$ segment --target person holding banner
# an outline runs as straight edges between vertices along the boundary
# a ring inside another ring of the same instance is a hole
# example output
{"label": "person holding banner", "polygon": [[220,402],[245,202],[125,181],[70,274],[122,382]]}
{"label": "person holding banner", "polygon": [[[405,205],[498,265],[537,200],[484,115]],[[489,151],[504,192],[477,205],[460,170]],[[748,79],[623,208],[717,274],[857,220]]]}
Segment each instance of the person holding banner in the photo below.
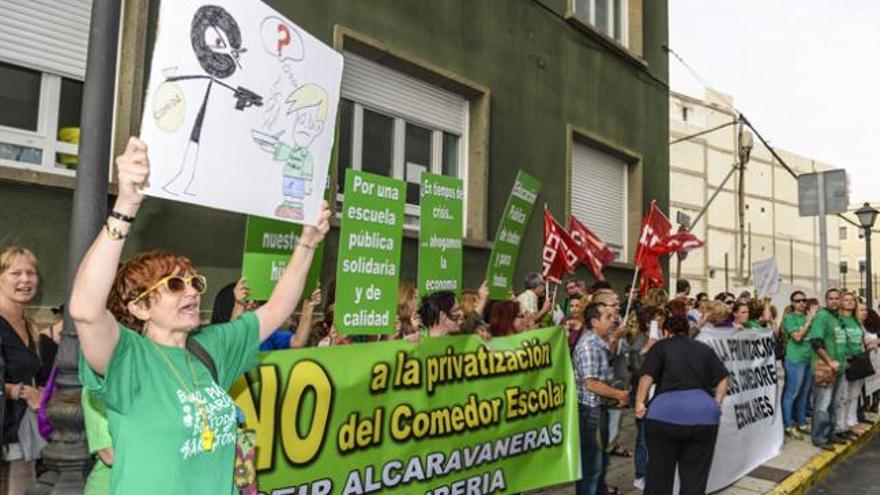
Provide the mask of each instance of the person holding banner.
{"label": "person holding banner", "polygon": [[[686,317],[674,316],[667,319],[665,329],[666,338],[656,343],[648,353],[641,371],[636,398],[635,413],[637,418],[644,418],[648,451],[648,463],[645,495],[667,495],[672,494],[677,466],[680,479],[680,495],[701,495],[705,494],[720,422],[721,405],[726,395],[729,371],[710,346],[688,337],[689,325]],[[645,406],[648,391],[656,383],[656,391],[649,408]]]}
{"label": "person holding banner", "polygon": [[[802,434],[810,432],[806,420],[807,401],[813,381],[812,364],[813,352],[807,337],[811,325],[816,313],[816,308],[806,309],[807,298],[804,292],[797,290],[790,295],[791,311],[783,318],[782,329],[787,341],[784,360],[785,377],[782,400],[783,422],[786,436],[796,439],[803,439]],[[794,425],[796,421],[796,430]]]}
{"label": "person holding banner", "polygon": [[459,333],[461,324],[464,319],[463,311],[456,298],[454,293],[450,291],[439,291],[423,297],[419,313],[421,321],[425,328],[424,332],[426,337],[439,337]]}
{"label": "person holding banner", "polygon": [[[115,452],[110,492],[130,495],[164,493],[222,494],[232,492],[236,436],[235,405],[226,390],[255,360],[259,343],[281,325],[293,311],[300,298],[315,249],[329,229],[329,208],[324,202],[316,226],[306,226],[269,300],[260,308],[228,323],[199,327],[201,295],[206,291],[206,280],[185,256],[158,250],[134,256],[117,269],[126,238],[143,200],[142,189],[148,184],[150,169],[146,143],[132,137],[116,162],[118,171],[118,196],[109,217],[80,264],[72,287],[69,309],[81,342],[80,380],[106,407]],[[216,374],[208,369],[213,364]]]}
{"label": "person holding banner", "polygon": [[743,301],[738,301],[733,304],[732,311],[733,325],[736,330],[742,330],[748,328],[751,312],[748,303]]}

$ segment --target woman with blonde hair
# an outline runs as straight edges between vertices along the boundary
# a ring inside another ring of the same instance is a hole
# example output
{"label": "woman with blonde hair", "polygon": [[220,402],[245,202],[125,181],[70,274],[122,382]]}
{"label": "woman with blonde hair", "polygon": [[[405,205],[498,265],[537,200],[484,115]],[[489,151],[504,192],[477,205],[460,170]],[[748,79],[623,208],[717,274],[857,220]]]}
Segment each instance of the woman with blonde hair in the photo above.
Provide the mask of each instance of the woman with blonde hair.
{"label": "woman with blonde hair", "polygon": [[132,137],[117,162],[119,196],[106,222],[83,259],[74,280],[68,308],[81,343],[80,380],[106,407],[114,451],[111,492],[129,495],[169,493],[228,494],[233,492],[233,474],[236,443],[236,410],[227,388],[255,362],[259,343],[285,322],[300,300],[314,252],[328,230],[330,210],[325,202],[317,215],[316,226],[304,226],[296,246],[269,300],[255,311],[249,311],[230,322],[200,327],[200,304],[207,282],[187,257],[162,250],[136,255],[118,268],[125,241],[144,198],[140,190],[148,183],[150,170],[146,144]]}
{"label": "woman with blonde hair", "polygon": [[28,249],[13,246],[5,248],[0,254],[0,351],[4,368],[5,414],[3,418],[3,461],[0,467],[0,494],[21,494],[35,479],[35,453],[26,448],[28,444],[20,442],[19,436],[21,424],[27,414],[34,414],[39,405],[42,385],[39,381],[43,364],[40,357],[38,344],[39,336],[34,324],[25,315],[25,308],[36,296],[39,285],[38,262],[36,256]]}
{"label": "woman with blonde hair", "polygon": [[[857,318],[858,296],[852,292],[842,292],[838,316],[844,340],[845,355],[847,360],[861,353],[865,347],[863,342],[865,332],[864,328]],[[835,419],[836,423],[834,431],[837,436],[847,439],[857,436],[848,429],[856,424],[848,425],[848,410],[852,407],[854,413],[857,406],[859,397],[864,380],[851,380],[846,372],[844,374],[844,381],[842,393],[843,398],[835,409]]]}
{"label": "woman with blonde hair", "polygon": [[705,319],[706,324],[710,325],[717,328],[730,327],[732,326],[732,321],[730,307],[722,301],[716,300],[709,303],[706,308]]}
{"label": "woman with blonde hair", "polygon": [[418,306],[419,300],[416,285],[412,282],[403,282],[399,287],[398,291],[396,335],[395,338],[402,338],[412,334],[418,333],[421,323],[418,312]]}

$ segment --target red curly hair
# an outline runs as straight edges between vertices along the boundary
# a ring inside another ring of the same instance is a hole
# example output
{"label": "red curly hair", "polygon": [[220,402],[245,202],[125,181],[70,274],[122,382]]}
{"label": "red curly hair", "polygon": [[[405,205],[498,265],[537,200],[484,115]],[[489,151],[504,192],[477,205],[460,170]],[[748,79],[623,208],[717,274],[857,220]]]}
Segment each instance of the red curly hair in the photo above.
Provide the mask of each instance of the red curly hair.
{"label": "red curly hair", "polygon": [[[128,327],[142,332],[144,322],[138,319],[128,311],[127,304],[136,298],[164,277],[177,274],[195,273],[195,267],[189,259],[181,255],[167,251],[157,250],[136,255],[122,264],[117,273],[109,297],[108,308],[118,321]],[[149,308],[150,297],[143,299]]]}

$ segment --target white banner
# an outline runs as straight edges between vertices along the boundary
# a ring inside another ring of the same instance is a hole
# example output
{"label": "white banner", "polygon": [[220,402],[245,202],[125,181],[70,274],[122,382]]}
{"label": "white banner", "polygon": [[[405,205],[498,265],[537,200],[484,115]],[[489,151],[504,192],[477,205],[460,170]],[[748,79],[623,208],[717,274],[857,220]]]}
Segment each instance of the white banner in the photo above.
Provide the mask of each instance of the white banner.
{"label": "white banner", "polygon": [[698,340],[712,347],[730,372],[728,394],[723,403],[721,419],[707,491],[713,492],[734,483],[757,467],[780,453],[783,446],[783,430],[780,389],[777,384],[777,371],[773,349],[773,339],[770,331],[760,330],[742,330],[706,328],[700,334]]}
{"label": "white banner", "polygon": [[144,192],[152,196],[304,224],[314,224],[325,189],[333,142],[343,63],[342,55],[263,3],[255,0],[214,0],[207,5],[201,0],[162,1],[140,136],[148,144],[151,161],[150,185]]}
{"label": "white banner", "polygon": [[[866,377],[864,385],[866,394],[870,395],[879,390],[880,390],[880,350],[875,348],[870,352],[871,360],[876,374]],[[877,338],[869,335],[871,334],[866,334],[866,339],[874,340]]]}
{"label": "white banner", "polygon": [[780,277],[777,262],[775,258],[769,258],[764,260],[756,261],[752,263],[753,271],[753,276],[756,288],[757,296],[761,298],[768,297],[772,297],[779,293],[780,289]]}

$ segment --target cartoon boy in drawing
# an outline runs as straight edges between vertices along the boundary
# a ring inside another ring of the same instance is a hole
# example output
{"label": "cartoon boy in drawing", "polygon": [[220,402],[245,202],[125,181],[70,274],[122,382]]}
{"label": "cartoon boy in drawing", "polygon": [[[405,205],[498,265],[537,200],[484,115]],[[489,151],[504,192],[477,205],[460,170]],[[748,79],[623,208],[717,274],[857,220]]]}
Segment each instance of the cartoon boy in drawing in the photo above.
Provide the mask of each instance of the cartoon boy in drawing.
{"label": "cartoon boy in drawing", "polygon": [[274,135],[252,129],[253,140],[265,151],[273,154],[274,160],[283,162],[283,174],[282,193],[285,199],[275,210],[276,216],[299,220],[304,218],[304,198],[312,193],[313,159],[309,147],[324,129],[329,109],[329,98],[327,93],[322,87],[310,83],[299,87],[290,94],[286,101],[289,106],[287,114],[291,116],[293,123],[288,143],[280,138],[284,132]]}

